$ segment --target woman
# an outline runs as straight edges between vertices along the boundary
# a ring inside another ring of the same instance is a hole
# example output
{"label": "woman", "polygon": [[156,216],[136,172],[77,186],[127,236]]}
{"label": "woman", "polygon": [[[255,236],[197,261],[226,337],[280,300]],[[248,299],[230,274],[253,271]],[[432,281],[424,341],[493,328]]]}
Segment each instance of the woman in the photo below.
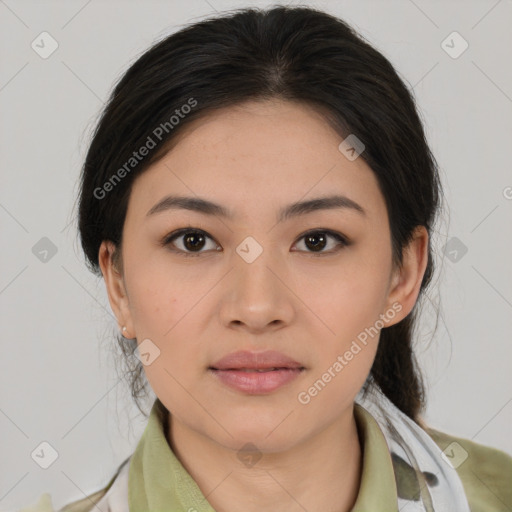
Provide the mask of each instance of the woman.
{"label": "woman", "polygon": [[[148,381],[156,397],[144,432],[136,448],[104,488],[93,495],[64,507],[63,511],[256,511],[498,511],[512,508],[512,458],[501,451],[433,430],[421,418],[426,398],[413,352],[413,332],[418,300],[430,282],[434,271],[431,234],[443,197],[435,160],[431,153],[412,96],[387,59],[339,19],[314,9],[277,7],[267,10],[248,9],[196,23],[164,39],[141,56],[118,82],[98,124],[83,167],[79,209],[79,232],[89,268],[103,278],[122,336],[119,340],[132,373],[132,394],[137,402]],[[37,510],[52,510],[50,496],[42,496]]]}

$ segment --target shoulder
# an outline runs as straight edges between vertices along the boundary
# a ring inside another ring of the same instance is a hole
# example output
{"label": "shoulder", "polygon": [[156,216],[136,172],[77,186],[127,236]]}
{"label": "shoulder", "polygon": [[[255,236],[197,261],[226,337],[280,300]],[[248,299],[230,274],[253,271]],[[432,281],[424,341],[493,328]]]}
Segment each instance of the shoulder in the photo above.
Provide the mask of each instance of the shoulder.
{"label": "shoulder", "polygon": [[512,457],[506,453],[495,448],[477,443],[468,439],[459,437],[427,427],[426,431],[443,452],[443,457],[457,472],[465,489],[469,504],[472,512],[489,512],[510,511],[512,507]]}

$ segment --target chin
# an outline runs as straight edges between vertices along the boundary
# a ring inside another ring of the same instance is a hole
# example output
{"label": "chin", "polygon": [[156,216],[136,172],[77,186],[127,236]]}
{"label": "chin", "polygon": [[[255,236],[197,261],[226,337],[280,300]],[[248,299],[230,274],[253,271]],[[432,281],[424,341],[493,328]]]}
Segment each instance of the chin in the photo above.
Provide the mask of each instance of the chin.
{"label": "chin", "polygon": [[251,444],[255,446],[259,451],[270,452],[279,452],[289,448],[301,440],[295,437],[297,432],[304,433],[304,429],[298,429],[297,425],[289,424],[285,426],[281,424],[283,417],[270,423],[266,422],[254,421],[254,414],[252,419],[246,422],[232,423],[224,426],[229,433],[223,432],[222,440],[220,443],[234,450],[240,450],[244,445]]}

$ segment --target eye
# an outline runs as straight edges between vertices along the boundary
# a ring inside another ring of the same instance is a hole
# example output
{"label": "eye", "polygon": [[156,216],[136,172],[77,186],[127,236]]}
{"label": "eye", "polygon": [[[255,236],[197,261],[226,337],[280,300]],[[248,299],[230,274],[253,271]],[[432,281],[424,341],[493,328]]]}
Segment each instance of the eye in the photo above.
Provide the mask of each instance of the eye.
{"label": "eye", "polygon": [[[183,228],[166,236],[161,243],[164,246],[174,245],[175,249],[171,248],[172,251],[185,256],[199,256],[204,248],[218,251],[223,250],[214,241],[212,238],[203,231],[196,228]],[[311,252],[313,256],[329,254],[333,253],[345,246],[350,245],[350,242],[343,235],[330,230],[324,229],[318,230],[310,231],[302,235],[299,240],[304,239],[306,248],[313,249],[305,252]],[[331,249],[327,251],[324,250],[328,243],[329,239],[333,240],[338,243],[331,244]],[[209,238],[213,243],[209,249],[206,242]],[[179,243],[174,242],[179,240]]]}
{"label": "eye", "polygon": [[[313,230],[315,231],[310,231],[300,237],[299,240],[304,239],[304,245],[308,248],[313,250],[306,252],[310,252],[315,256],[320,255],[320,256],[336,252],[342,248],[342,247],[350,245],[348,240],[342,235],[336,232],[329,230]],[[328,245],[328,238],[335,240],[337,243],[337,248],[335,243],[333,251],[331,246],[331,250],[324,251],[323,249]]]}
{"label": "eye", "polygon": [[[162,245],[166,246],[171,244],[177,246],[177,250],[170,249],[185,256],[197,256],[201,254],[201,249],[205,247],[205,240],[208,239],[213,241],[213,239],[201,230],[190,228],[184,228],[170,234],[163,239]],[[217,251],[222,250],[214,243],[212,248]],[[179,240],[179,244],[175,244],[174,240]]]}

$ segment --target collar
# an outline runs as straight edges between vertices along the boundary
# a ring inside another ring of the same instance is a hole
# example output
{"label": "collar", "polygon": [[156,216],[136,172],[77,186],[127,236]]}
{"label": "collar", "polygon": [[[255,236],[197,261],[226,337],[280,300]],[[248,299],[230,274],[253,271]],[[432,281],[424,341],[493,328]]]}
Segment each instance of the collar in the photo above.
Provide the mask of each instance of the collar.
{"label": "collar", "polygon": [[[168,412],[157,397],[152,407],[146,427],[130,460],[128,489],[129,509],[137,511],[142,510],[158,510],[162,512],[170,512],[194,510],[198,512],[215,512],[194,480],[174,454],[167,441],[166,436]],[[362,472],[359,493],[351,512],[366,512],[370,510],[385,510],[391,512],[398,512],[397,494],[393,464],[385,438],[379,426],[370,413],[356,403],[354,407],[354,414],[363,451]]]}

